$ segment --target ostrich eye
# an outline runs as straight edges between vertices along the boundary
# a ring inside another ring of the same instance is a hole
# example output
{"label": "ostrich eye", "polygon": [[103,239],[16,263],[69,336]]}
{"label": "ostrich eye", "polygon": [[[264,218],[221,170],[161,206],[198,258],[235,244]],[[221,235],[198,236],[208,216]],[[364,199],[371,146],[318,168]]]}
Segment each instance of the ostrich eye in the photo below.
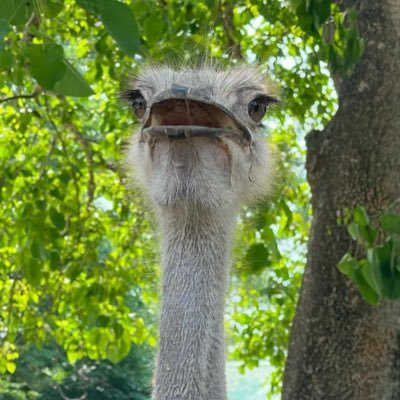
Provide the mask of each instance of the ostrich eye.
{"label": "ostrich eye", "polygon": [[261,121],[265,114],[268,105],[277,101],[278,100],[274,98],[269,96],[261,95],[263,96],[259,96],[249,102],[248,107],[248,113],[252,120],[258,123]]}
{"label": "ostrich eye", "polygon": [[146,101],[145,99],[139,90],[130,90],[126,92],[125,92],[123,96],[126,101],[130,104],[137,118],[140,120],[144,117],[146,109]]}

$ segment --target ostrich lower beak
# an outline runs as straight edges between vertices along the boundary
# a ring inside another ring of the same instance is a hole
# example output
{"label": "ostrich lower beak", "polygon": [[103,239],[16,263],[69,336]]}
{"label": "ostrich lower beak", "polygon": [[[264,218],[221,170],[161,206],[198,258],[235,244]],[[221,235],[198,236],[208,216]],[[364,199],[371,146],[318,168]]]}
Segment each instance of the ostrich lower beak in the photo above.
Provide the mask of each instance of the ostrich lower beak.
{"label": "ostrich lower beak", "polygon": [[155,97],[152,103],[148,108],[144,119],[144,123],[141,132],[142,136],[151,138],[158,137],[167,137],[177,139],[182,139],[197,136],[203,136],[219,138],[227,136],[238,142],[248,145],[252,141],[252,137],[249,129],[235,117],[233,113],[222,105],[211,100],[206,91],[174,85],[172,88],[162,92]]}

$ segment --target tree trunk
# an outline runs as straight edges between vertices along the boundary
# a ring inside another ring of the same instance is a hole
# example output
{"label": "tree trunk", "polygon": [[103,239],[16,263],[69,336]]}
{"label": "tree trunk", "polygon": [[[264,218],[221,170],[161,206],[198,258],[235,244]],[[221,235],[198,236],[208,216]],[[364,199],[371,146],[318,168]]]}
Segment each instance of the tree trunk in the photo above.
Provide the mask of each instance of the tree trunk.
{"label": "tree trunk", "polygon": [[384,209],[400,197],[400,0],[347,0],[338,2],[345,7],[353,7],[358,10],[360,32],[365,41],[366,50],[351,76],[334,77],[339,97],[339,111],[323,132],[311,132],[307,138],[307,170],[312,192],[313,220],[308,250],[308,259],[292,333],[283,384],[283,400],[333,399],[338,400],[400,400],[400,302],[386,302],[377,307],[366,304],[350,281],[338,271],[337,264],[351,243],[345,227],[338,225],[337,218],[344,209],[362,205],[371,213]]}

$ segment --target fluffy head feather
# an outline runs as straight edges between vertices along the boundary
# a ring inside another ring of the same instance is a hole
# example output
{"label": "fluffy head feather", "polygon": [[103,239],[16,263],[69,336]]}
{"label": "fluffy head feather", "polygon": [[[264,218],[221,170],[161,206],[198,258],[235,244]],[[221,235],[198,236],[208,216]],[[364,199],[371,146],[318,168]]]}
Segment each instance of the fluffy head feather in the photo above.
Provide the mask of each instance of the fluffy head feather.
{"label": "fluffy head feather", "polygon": [[[127,155],[128,166],[136,171],[137,180],[149,195],[157,207],[199,207],[207,209],[222,208],[228,209],[258,198],[267,193],[273,180],[273,158],[262,134],[260,123],[250,111],[252,101],[262,99],[266,102],[264,107],[276,101],[271,84],[266,79],[254,66],[237,66],[226,70],[210,65],[205,65],[197,68],[185,67],[179,69],[166,66],[147,66],[134,79],[129,90],[123,96],[129,101],[136,101],[135,105],[144,103],[142,119],[143,125],[140,131],[133,136],[128,146]],[[159,134],[168,125],[177,136]],[[235,137],[227,133],[235,131],[240,134]],[[189,137],[182,137],[181,131]],[[150,136],[142,133],[150,131]],[[158,136],[152,136],[156,130]],[[245,132],[251,132],[247,138]],[[140,94],[140,103],[137,99]]]}

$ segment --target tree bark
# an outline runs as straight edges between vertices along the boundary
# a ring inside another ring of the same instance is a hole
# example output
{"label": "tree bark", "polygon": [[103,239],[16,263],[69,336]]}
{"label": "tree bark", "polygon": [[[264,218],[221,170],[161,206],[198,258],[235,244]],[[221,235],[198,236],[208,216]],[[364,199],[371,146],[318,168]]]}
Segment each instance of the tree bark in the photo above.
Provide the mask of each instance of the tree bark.
{"label": "tree bark", "polygon": [[307,171],[312,193],[313,219],[308,250],[308,258],[290,343],[283,384],[283,400],[333,399],[338,400],[400,400],[400,302],[385,302],[376,308],[366,304],[350,281],[338,271],[337,264],[351,243],[345,227],[338,224],[337,218],[344,209],[362,205],[370,212],[374,213],[385,208],[400,197],[400,0],[347,0],[338,2],[341,6],[357,8],[360,32],[365,41],[366,51],[350,76],[335,77],[335,83],[339,96],[339,110],[323,132],[311,132],[307,138]]}

